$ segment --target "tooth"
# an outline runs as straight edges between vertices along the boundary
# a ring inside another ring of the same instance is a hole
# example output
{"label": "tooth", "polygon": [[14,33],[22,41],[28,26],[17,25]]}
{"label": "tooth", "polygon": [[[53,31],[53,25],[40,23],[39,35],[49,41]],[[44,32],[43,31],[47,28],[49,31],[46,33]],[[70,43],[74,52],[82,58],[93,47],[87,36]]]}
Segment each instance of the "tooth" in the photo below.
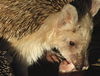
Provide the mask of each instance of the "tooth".
{"label": "tooth", "polygon": [[81,69],[84,70],[86,70],[90,67],[86,66],[85,66]]}

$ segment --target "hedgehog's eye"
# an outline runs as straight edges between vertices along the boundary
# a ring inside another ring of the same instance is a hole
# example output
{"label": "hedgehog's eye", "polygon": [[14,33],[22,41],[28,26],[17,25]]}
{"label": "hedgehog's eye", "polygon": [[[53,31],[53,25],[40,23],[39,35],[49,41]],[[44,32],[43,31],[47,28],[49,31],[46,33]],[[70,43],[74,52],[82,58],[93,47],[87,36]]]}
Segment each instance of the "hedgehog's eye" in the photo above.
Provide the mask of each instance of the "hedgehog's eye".
{"label": "hedgehog's eye", "polygon": [[77,44],[73,41],[69,41],[69,45],[71,46],[75,46]]}

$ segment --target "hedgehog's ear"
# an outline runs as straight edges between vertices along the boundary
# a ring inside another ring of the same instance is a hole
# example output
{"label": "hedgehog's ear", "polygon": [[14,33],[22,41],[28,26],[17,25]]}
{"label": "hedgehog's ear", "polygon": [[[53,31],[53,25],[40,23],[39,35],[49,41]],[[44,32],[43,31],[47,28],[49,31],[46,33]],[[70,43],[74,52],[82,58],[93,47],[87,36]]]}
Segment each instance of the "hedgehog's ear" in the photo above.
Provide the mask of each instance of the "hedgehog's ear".
{"label": "hedgehog's ear", "polygon": [[100,0],[92,0],[92,6],[90,11],[93,17],[94,16],[95,16],[100,9]]}
{"label": "hedgehog's ear", "polygon": [[59,11],[59,15],[57,23],[58,26],[63,26],[67,27],[68,25],[72,25],[76,24],[76,23],[78,20],[78,16],[77,11],[75,7],[69,4],[68,4],[65,6],[64,7],[61,11],[60,13]]}

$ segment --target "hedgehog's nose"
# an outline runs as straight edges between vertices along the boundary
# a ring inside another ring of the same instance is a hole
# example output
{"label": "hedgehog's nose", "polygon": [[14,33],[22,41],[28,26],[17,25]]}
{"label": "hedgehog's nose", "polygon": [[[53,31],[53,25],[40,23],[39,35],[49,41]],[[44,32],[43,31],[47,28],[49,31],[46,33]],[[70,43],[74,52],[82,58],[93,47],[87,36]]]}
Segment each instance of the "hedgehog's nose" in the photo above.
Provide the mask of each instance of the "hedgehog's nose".
{"label": "hedgehog's nose", "polygon": [[75,66],[76,70],[81,71],[82,70],[82,66],[78,65]]}

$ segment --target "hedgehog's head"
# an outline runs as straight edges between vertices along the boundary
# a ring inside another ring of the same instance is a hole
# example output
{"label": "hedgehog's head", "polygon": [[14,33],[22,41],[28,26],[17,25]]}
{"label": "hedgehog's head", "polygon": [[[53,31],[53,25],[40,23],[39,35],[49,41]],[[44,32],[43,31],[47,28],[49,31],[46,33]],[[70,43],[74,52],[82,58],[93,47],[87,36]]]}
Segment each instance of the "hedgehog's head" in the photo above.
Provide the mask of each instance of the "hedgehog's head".
{"label": "hedgehog's head", "polygon": [[[68,4],[60,11],[62,12],[59,12],[55,14],[54,14],[49,17],[48,18],[46,22],[48,23],[48,21],[52,29],[49,31],[51,31],[47,37],[47,43],[50,44],[53,49],[53,51],[51,55],[55,56],[53,57],[55,61],[61,62],[59,68],[61,72],[69,72],[82,70],[86,70],[88,67],[87,48],[91,38],[91,34],[92,30],[91,32],[93,26],[92,23],[92,17],[88,12],[86,15],[85,14],[81,20],[78,20],[78,16],[77,11],[74,6],[73,6],[69,4]],[[52,60],[51,58],[50,60]]]}

